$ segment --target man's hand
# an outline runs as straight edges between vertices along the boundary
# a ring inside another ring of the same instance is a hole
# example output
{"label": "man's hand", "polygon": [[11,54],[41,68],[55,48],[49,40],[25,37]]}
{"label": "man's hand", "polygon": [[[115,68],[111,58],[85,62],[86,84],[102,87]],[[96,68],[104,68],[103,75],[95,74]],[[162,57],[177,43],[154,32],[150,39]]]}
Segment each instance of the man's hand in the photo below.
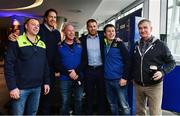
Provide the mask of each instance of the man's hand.
{"label": "man's hand", "polygon": [[56,72],[55,75],[55,77],[60,77],[60,72]]}
{"label": "man's hand", "polygon": [[19,36],[14,33],[11,33],[8,37],[9,40],[12,41],[16,41],[18,37]]}
{"label": "man's hand", "polygon": [[10,91],[10,98],[15,99],[16,100],[20,98],[20,90],[17,88],[16,88]]}
{"label": "man's hand", "polygon": [[120,86],[125,86],[127,84],[127,80],[123,79],[122,77],[119,81]]}
{"label": "man's hand", "polygon": [[123,41],[121,38],[117,37],[116,40],[116,42],[120,42]]}
{"label": "man's hand", "polygon": [[50,86],[47,84],[45,84],[44,87],[44,95],[47,95],[48,94],[50,90]]}
{"label": "man's hand", "polygon": [[70,70],[67,70],[71,73],[69,75],[71,79],[76,80],[78,77],[74,69]]}
{"label": "man's hand", "polygon": [[163,75],[161,71],[156,71],[158,72],[154,73],[153,78],[152,76],[153,80],[157,80],[161,79]]}

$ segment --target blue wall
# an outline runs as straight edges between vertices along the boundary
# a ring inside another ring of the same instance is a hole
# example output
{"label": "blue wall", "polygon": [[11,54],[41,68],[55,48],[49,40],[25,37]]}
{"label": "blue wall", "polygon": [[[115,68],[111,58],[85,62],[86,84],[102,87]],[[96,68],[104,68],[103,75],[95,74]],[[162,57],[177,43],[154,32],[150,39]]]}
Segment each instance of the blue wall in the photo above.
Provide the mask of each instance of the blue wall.
{"label": "blue wall", "polygon": [[165,78],[164,79],[164,89],[163,94],[162,109],[178,112],[180,112],[180,66],[176,66],[176,67],[171,73],[167,74]]}

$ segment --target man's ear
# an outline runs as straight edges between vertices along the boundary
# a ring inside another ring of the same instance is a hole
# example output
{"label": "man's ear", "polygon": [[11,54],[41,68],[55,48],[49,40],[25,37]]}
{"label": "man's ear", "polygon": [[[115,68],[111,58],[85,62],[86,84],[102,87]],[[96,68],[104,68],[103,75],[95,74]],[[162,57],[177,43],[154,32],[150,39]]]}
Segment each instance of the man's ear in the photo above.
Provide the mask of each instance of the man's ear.
{"label": "man's ear", "polygon": [[25,24],[25,29],[27,29],[27,24]]}
{"label": "man's ear", "polygon": [[152,31],[152,25],[150,29],[151,29],[151,33]]}
{"label": "man's ear", "polygon": [[44,21],[47,22],[47,17],[46,18],[45,16]]}

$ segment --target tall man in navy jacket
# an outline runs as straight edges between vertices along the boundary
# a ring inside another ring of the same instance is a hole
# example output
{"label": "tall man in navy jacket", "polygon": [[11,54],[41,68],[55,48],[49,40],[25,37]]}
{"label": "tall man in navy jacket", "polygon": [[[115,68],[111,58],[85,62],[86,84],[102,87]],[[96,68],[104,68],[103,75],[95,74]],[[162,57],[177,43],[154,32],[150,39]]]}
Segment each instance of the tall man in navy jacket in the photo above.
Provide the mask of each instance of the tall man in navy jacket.
{"label": "tall man in navy jacket", "polygon": [[43,24],[40,25],[40,32],[38,34],[42,39],[45,43],[47,47],[47,58],[50,71],[50,84],[51,90],[49,94],[48,95],[44,95],[42,92],[40,103],[39,112],[41,114],[45,114],[45,115],[49,114],[53,114],[53,111],[52,113],[54,107],[53,106],[55,102],[54,97],[57,93],[56,88],[56,82],[58,81],[55,77],[55,70],[56,64],[55,59],[59,57],[55,56],[57,55],[58,48],[58,44],[61,40],[60,32],[55,28],[56,23],[57,15],[58,14],[56,10],[52,9],[49,9],[45,12],[44,17]]}
{"label": "tall man in navy jacket", "polygon": [[[85,74],[85,89],[87,97],[87,114],[93,114],[93,107],[95,91],[97,92],[96,95],[96,101],[98,109],[98,114],[104,114],[105,112],[105,90],[104,86],[103,67],[104,56],[103,54],[104,50],[103,35],[101,35],[98,33],[97,32],[97,21],[94,19],[89,19],[87,22],[87,26],[88,34],[80,38],[80,39],[82,43],[82,67],[80,67],[84,70]],[[96,87],[96,91],[95,89]]]}

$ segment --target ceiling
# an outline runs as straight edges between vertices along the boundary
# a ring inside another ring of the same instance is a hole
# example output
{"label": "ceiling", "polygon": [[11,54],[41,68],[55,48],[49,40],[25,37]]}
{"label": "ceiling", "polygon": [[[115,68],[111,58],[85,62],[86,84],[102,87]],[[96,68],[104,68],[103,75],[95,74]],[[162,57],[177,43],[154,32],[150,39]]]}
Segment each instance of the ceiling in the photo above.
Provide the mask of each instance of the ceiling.
{"label": "ceiling", "polygon": [[94,18],[99,22],[97,23],[101,23],[103,22],[110,17],[123,9],[135,1],[137,0],[44,0],[42,4],[40,6],[30,9],[14,11],[7,11],[1,10],[2,9],[7,9],[20,7],[24,7],[32,4],[36,1],[39,1],[37,0],[1,0],[0,9],[0,26],[0,27],[3,26],[9,25],[6,23],[9,23],[9,16],[15,15],[24,16],[22,15],[29,16],[42,17],[44,13],[47,9],[52,8],[56,9],[58,11],[58,15],[59,17],[63,17],[67,19],[67,21],[72,22],[75,27],[76,31],[78,31],[85,27],[86,21],[90,18]]}

